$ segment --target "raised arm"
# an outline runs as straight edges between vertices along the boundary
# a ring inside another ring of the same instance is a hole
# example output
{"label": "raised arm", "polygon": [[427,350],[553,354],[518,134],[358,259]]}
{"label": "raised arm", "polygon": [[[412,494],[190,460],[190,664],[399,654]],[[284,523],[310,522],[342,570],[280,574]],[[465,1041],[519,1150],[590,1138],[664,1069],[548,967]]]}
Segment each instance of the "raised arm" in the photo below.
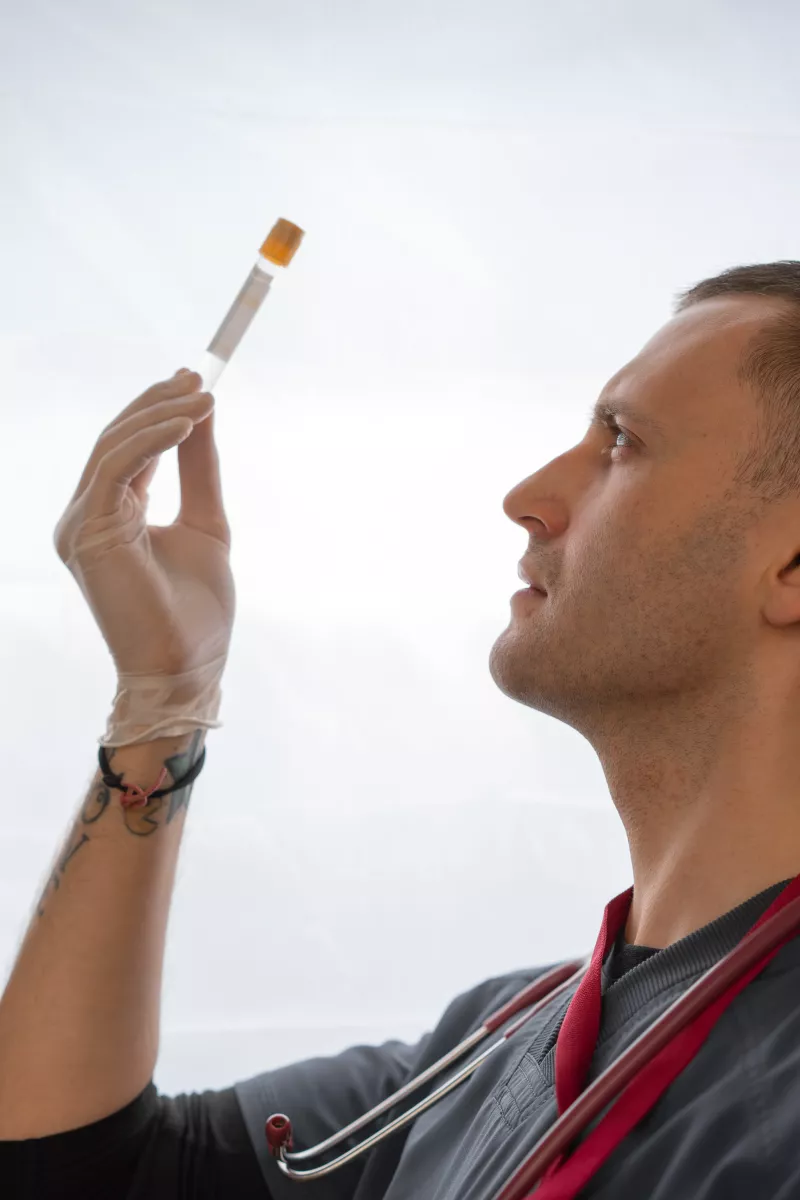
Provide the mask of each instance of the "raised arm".
{"label": "raised arm", "polygon": [[[199,391],[200,377],[186,372],[148,390],[103,431],[56,532],[56,548],[86,597],[115,661],[120,685],[104,739],[111,774],[143,792],[165,789],[184,777],[203,751],[207,728],[213,728],[235,612],[235,592],[229,566],[230,535],[222,507],[217,454],[213,436],[213,397]],[[99,768],[57,853],[0,1001],[0,1140],[39,1138],[93,1123],[125,1106],[145,1088],[153,1073],[158,1055],[162,970],[167,923],[179,851],[193,784],[134,805],[123,804],[123,792],[105,784]],[[146,526],[147,488],[162,453],[178,443],[182,509],[175,523],[166,527]],[[50,761],[47,774],[59,777],[59,763]]]}

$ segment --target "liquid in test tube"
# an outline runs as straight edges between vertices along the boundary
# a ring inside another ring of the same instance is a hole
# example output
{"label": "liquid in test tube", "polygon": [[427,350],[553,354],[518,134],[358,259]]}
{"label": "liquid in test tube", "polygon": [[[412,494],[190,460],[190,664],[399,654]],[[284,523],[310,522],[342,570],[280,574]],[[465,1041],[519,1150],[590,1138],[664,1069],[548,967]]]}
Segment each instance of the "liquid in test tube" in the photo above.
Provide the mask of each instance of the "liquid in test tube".
{"label": "liquid in test tube", "polygon": [[215,385],[264,300],[276,274],[276,267],[284,268],[288,266],[300,245],[305,231],[288,220],[281,218],[275,224],[260,249],[258,257],[249,275],[205,352],[197,369],[203,379],[203,390],[210,391]]}

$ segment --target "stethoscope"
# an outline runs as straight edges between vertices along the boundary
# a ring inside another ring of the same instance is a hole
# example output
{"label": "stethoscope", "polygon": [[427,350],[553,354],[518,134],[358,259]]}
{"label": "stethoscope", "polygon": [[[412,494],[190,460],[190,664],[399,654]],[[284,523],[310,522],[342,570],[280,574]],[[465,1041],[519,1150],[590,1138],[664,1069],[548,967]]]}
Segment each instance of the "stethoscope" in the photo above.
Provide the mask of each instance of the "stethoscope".
{"label": "stethoscope", "polygon": [[[559,965],[520,991],[455,1048],[391,1096],[333,1136],[307,1150],[291,1153],[292,1129],[289,1117],[275,1113],[266,1121],[265,1132],[270,1151],[284,1175],[297,1180],[320,1178],[346,1164],[413,1120],[464,1081],[485,1060],[549,1002],[586,974],[591,958]],[[684,993],[589,1086],[542,1137],[526,1159],[493,1200],[523,1200],[548,1167],[676,1034],[710,1005],[737,979],[788,935],[800,931],[800,897],[796,897],[746,937]],[[321,1167],[297,1171],[288,1164],[304,1162],[328,1151],[363,1128],[440,1073],[527,1006],[531,1008],[496,1041],[418,1104],[354,1147]]]}

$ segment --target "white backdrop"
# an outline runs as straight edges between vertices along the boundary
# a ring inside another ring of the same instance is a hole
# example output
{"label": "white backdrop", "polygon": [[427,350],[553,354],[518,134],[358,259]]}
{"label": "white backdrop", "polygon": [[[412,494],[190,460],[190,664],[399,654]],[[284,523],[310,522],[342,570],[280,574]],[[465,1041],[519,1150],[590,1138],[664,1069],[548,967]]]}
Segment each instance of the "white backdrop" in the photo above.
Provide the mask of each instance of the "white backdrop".
{"label": "white backdrop", "polygon": [[[335,0],[195,0],[29,0],[4,9],[0,56],[3,153],[0,184],[3,552],[0,560],[2,753],[0,943],[4,982],[59,841],[91,779],[114,688],[113,666],[90,612],[51,544],[54,527],[101,429],[147,386],[197,362],[279,215],[308,231],[216,389],[217,428],[239,606],[220,719],[192,799],[169,928],[157,1086],[166,1093],[223,1086],[291,1060],[394,1037],[416,1040],[456,994],[493,975],[592,949],[605,901],[630,883],[626,843],[592,748],[573,731],[502,696],[487,671],[490,647],[507,624],[527,535],[502,513],[503,496],[519,481],[584,436],[584,413],[607,380],[669,316],[674,291],[730,265],[798,256],[798,9],[788,0],[755,6],[744,0],[560,0]],[[164,458],[151,491],[154,524],[174,519],[178,489],[175,451]]]}

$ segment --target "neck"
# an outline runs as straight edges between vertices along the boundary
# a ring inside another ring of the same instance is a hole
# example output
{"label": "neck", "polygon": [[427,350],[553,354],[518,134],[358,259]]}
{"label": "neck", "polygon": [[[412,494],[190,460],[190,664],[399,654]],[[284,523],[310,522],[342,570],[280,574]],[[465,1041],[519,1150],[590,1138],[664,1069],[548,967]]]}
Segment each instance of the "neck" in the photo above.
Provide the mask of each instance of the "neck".
{"label": "neck", "polygon": [[[626,828],[633,870],[634,894],[624,933],[627,943],[663,948],[701,928],[773,884],[800,873],[800,767],[797,754],[797,723],[779,722],[775,712],[754,718],[755,703],[740,724],[727,722],[717,737],[685,717],[665,735],[665,723],[659,719],[658,739],[631,738],[628,726],[625,747],[606,746],[601,758],[612,797]],[[625,748],[635,746],[635,755]]]}

